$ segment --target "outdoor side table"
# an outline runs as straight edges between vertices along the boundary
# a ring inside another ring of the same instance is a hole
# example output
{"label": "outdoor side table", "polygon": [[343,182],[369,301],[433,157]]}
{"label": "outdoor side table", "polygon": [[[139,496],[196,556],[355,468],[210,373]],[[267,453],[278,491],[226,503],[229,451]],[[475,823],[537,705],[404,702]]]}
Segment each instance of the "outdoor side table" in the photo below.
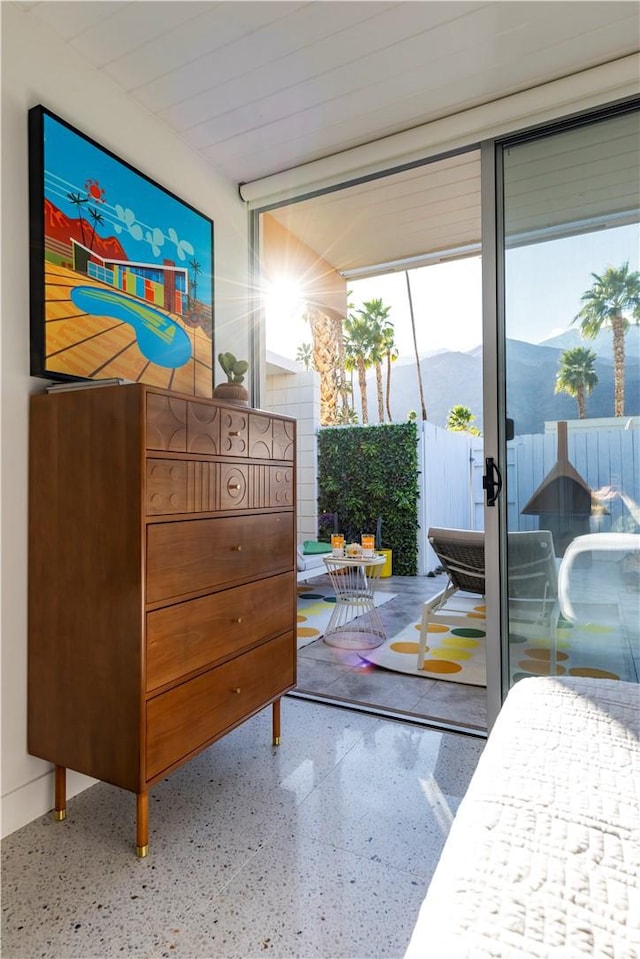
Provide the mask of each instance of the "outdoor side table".
{"label": "outdoor side table", "polygon": [[380,645],[386,640],[386,634],[378,611],[374,602],[374,587],[386,560],[384,556],[366,557],[341,557],[327,556],[323,557],[336,597],[335,607],[323,638],[325,643],[337,647],[349,649],[371,649]]}

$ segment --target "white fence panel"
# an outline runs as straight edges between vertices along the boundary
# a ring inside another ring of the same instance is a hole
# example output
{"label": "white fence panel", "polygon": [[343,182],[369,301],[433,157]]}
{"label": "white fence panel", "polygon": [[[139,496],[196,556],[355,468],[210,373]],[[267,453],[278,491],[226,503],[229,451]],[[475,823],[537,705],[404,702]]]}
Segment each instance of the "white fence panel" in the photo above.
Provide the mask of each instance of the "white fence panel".
{"label": "white fence panel", "polygon": [[[640,431],[636,429],[569,430],[568,441],[568,453],[570,462],[595,494],[601,492],[601,501],[609,513],[600,518],[592,517],[592,530],[631,530],[640,523]],[[557,461],[557,440],[554,433],[522,435],[507,443],[507,473],[505,486],[508,499],[508,529],[513,530],[538,530],[540,522],[538,516],[522,514],[522,510]],[[472,437],[470,446],[471,470],[471,514],[469,528],[484,529],[484,492],[482,488],[482,478],[484,471],[484,454],[482,437]]]}
{"label": "white fence panel", "polygon": [[485,493],[482,485],[482,481],[485,469],[484,456],[484,446],[482,437],[472,437],[471,444],[471,454],[472,468],[471,477],[472,511],[469,528],[476,530],[484,530],[484,515]]}
{"label": "white fence panel", "polygon": [[[637,506],[640,501],[640,431],[634,430],[584,430],[568,431],[568,456],[571,464],[609,512],[599,519],[592,517],[592,529],[601,531],[630,529],[638,520]],[[521,511],[557,461],[557,440],[554,433],[519,436],[507,446],[515,451],[515,473],[508,473],[509,515],[509,530],[539,529],[541,520],[535,515],[525,515]]]}
{"label": "white fence panel", "polygon": [[422,487],[423,502],[421,538],[424,551],[424,569],[429,570],[438,565],[438,560],[426,540],[426,532],[430,526],[470,529],[472,510],[472,475],[471,438],[466,434],[445,430],[428,422],[423,422]]}

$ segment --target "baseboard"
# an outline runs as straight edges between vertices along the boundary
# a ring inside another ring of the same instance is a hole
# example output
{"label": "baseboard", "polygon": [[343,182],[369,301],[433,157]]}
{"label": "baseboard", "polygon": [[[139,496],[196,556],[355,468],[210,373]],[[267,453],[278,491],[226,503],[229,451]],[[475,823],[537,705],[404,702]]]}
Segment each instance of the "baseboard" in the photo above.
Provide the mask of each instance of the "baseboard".
{"label": "baseboard", "polygon": [[[2,839],[53,809],[54,786],[53,781],[53,767],[37,778],[3,796],[1,800],[0,820]],[[94,779],[72,771],[67,771],[67,799],[73,797],[96,783]]]}

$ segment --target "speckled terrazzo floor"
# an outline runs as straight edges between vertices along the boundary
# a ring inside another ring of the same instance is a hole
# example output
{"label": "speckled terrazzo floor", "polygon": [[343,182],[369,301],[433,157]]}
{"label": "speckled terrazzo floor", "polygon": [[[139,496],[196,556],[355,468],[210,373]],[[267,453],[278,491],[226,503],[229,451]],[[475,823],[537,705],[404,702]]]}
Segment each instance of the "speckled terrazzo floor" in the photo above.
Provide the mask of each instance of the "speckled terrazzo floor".
{"label": "speckled terrazzo floor", "polygon": [[[356,650],[339,649],[319,639],[298,651],[298,690],[330,700],[345,701],[390,712],[405,714],[421,721],[428,721],[485,732],[487,727],[486,688],[393,672],[364,662]],[[423,602],[445,587],[447,577],[442,574],[437,576],[404,577],[396,576],[380,579],[375,589],[395,593],[394,598],[380,607],[378,611],[388,636],[394,636],[405,626],[420,619]],[[329,585],[328,576],[310,581]]]}
{"label": "speckled terrazzo floor", "polygon": [[49,813],[6,838],[2,844],[2,956],[59,959],[106,957],[307,957],[367,959],[402,956],[448,829],[484,746],[482,739],[437,731],[286,697],[282,707],[282,746],[271,747],[271,709],[266,709],[159,784],[150,795],[150,856],[138,860],[134,854],[135,802],[133,795],[102,783],[69,800],[67,820],[58,824]]}

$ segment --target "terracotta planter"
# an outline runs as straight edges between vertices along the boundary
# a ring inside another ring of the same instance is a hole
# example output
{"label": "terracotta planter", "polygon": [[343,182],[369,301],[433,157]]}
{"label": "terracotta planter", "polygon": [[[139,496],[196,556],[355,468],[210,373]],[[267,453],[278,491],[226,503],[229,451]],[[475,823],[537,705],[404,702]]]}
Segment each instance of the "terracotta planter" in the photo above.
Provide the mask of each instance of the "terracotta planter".
{"label": "terracotta planter", "polygon": [[213,393],[213,397],[224,400],[234,404],[247,406],[249,394],[247,390],[243,385],[227,382],[223,382],[215,387]]}

